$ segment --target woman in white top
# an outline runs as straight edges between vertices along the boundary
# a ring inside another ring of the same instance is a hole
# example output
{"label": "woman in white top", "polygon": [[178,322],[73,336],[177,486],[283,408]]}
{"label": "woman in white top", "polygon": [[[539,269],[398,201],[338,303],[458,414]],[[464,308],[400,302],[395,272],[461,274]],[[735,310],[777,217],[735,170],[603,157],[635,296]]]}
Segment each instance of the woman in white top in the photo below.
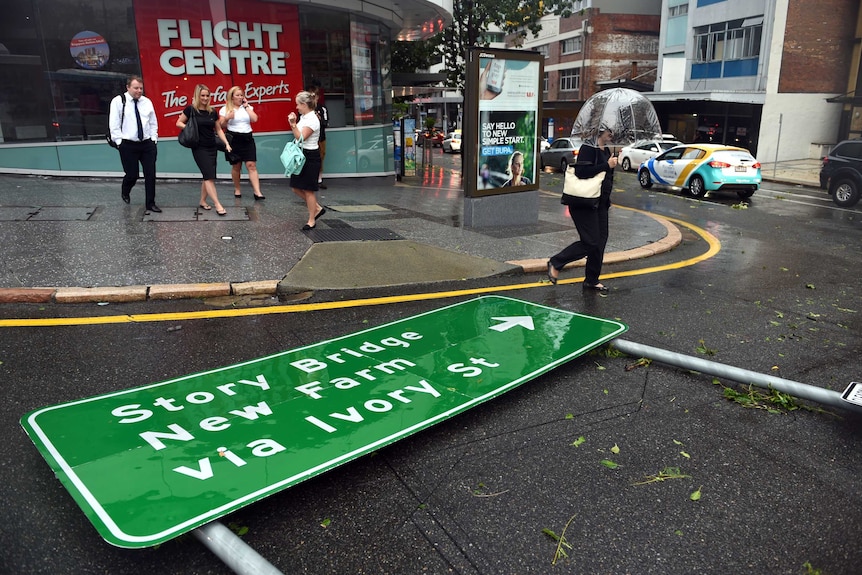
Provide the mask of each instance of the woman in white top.
{"label": "woman in white top", "polygon": [[316,222],[326,211],[317,201],[316,193],[319,189],[318,178],[322,163],[319,147],[320,121],[315,111],[316,103],[316,96],[309,91],[301,91],[294,96],[299,117],[292,111],[287,118],[295,139],[303,138],[302,146],[306,161],[301,172],[290,177],[290,185],[294,193],[305,201],[308,212],[308,220],[301,230],[311,230],[315,228]]}
{"label": "woman in white top", "polygon": [[244,162],[248,172],[249,180],[252,186],[255,200],[262,200],[266,198],[260,193],[259,177],[256,165],[256,147],[252,133],[251,124],[258,121],[258,116],[253,107],[247,101],[241,88],[233,85],[228,92],[226,105],[219,110],[221,124],[231,142],[232,152],[226,154],[226,158],[232,165],[231,173],[234,186],[234,197],[241,198],[240,186],[242,166]]}

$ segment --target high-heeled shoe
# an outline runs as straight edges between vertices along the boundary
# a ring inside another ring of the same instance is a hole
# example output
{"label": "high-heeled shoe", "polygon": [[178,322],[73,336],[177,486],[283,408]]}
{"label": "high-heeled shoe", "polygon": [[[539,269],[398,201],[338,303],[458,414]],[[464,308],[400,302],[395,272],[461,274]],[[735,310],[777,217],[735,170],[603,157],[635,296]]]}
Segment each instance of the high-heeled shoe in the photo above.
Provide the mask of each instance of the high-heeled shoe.
{"label": "high-heeled shoe", "polygon": [[559,278],[552,275],[551,270],[554,269],[550,261],[548,261],[547,265],[548,267],[547,276],[550,282],[555,285],[557,284],[558,279]]}
{"label": "high-heeled shoe", "polygon": [[261,200],[265,200],[265,196],[261,194],[262,195],[255,195],[254,198],[255,201]]}

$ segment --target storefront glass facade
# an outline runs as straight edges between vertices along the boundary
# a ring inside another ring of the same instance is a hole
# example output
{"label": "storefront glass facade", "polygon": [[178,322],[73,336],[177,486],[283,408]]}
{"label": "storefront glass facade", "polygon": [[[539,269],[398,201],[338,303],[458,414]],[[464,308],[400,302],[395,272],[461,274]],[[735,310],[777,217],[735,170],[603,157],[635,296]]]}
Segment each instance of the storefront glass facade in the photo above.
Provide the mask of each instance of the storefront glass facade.
{"label": "storefront glass facade", "polygon": [[[195,176],[176,142],[176,117],[189,102],[195,85],[202,82],[212,91],[216,108],[224,103],[228,88],[241,85],[262,119],[254,126],[260,152],[272,157],[258,158],[262,175],[279,176],[278,151],[289,138],[285,116],[294,109],[293,96],[304,87],[319,86],[330,116],[325,171],[332,176],[395,172],[391,153],[391,125],[390,30],[379,22],[343,11],[261,0],[211,0],[207,2],[178,3],[173,0],[24,0],[6,6],[0,25],[0,141],[0,167],[20,171],[109,174],[121,171],[116,154],[104,142],[111,98],[125,90],[125,80],[131,73],[143,76],[146,95],[153,101],[159,116],[160,152],[159,173]],[[227,175],[227,163],[218,170]]]}

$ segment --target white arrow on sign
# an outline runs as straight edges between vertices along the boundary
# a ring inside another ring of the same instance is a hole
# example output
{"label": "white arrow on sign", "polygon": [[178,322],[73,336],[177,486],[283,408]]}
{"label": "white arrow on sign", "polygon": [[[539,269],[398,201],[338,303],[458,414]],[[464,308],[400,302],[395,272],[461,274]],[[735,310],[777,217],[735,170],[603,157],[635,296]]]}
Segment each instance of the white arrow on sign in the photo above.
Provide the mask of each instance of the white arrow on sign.
{"label": "white arrow on sign", "polygon": [[512,317],[493,317],[490,319],[504,322],[490,327],[490,329],[500,332],[505,331],[515,326],[519,325],[529,330],[534,330],[534,325],[532,317],[528,316],[516,316]]}

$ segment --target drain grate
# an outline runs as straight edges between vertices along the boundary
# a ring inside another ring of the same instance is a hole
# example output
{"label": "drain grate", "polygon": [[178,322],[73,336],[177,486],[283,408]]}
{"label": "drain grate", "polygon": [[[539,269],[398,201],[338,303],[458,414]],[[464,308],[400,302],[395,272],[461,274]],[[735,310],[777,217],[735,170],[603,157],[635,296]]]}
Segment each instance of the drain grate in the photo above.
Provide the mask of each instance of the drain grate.
{"label": "drain grate", "polygon": [[203,210],[195,207],[162,207],[162,212],[158,213],[144,210],[141,221],[148,222],[174,222],[197,221],[247,221],[249,218],[246,208],[242,207],[232,207],[226,207],[227,212],[226,216],[218,216],[214,208],[208,211]]}
{"label": "drain grate", "polygon": [[315,229],[303,232],[315,243],[325,242],[368,241],[401,240],[404,238],[391,230],[383,228],[370,228],[366,229],[348,228],[339,228],[335,229]]}

